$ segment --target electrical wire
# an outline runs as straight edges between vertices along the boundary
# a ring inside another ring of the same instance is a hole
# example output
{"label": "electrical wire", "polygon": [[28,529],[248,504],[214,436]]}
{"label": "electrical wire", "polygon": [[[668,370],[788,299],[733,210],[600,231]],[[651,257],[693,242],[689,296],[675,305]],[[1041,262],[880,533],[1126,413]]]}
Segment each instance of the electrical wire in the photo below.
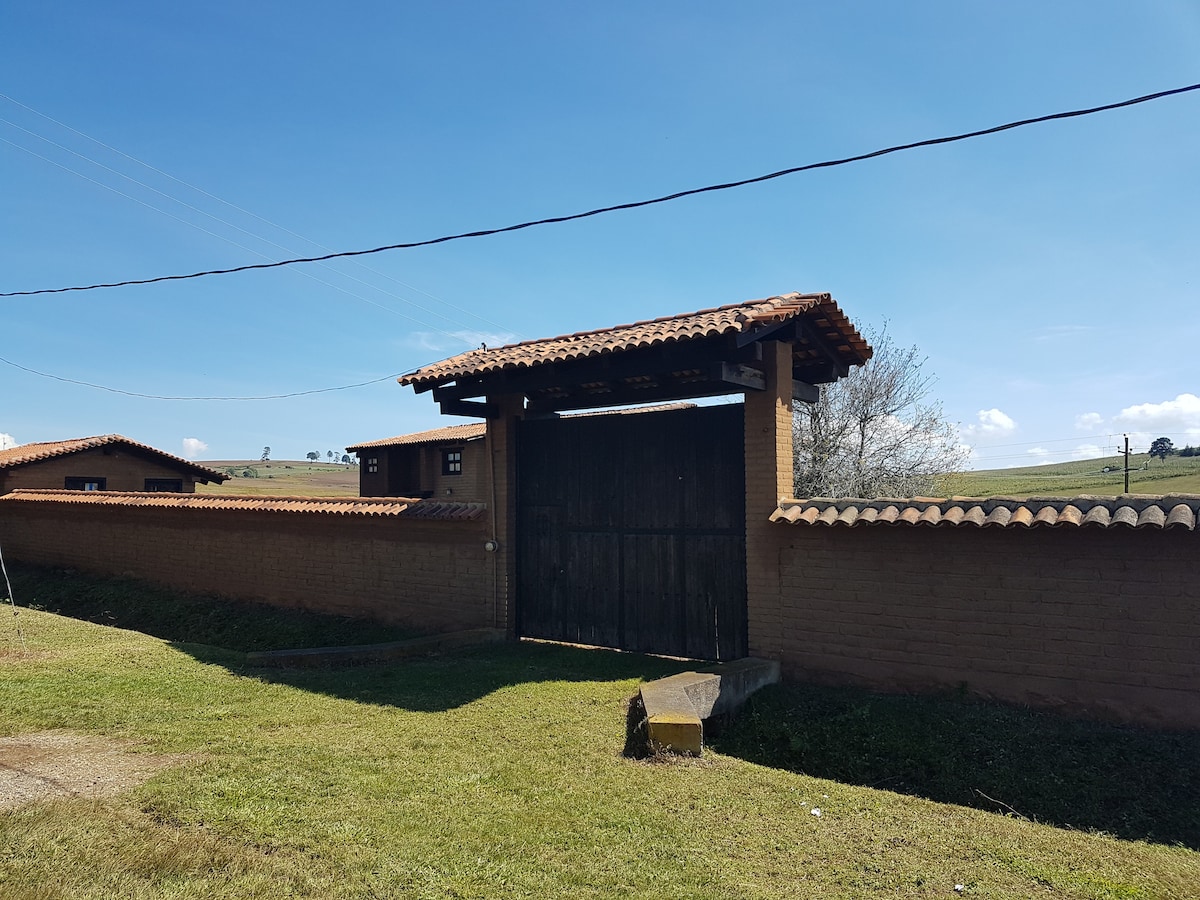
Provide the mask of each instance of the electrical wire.
{"label": "electrical wire", "polygon": [[702,194],[742,187],[802,172],[844,165],[913,149],[951,143],[998,133],[1030,125],[1084,116],[1131,106],[1193,91],[1200,90],[1199,83],[1103,105],[1023,119],[984,129],[893,146],[858,155],[797,166],[758,176],[676,192],[655,198],[602,207],[583,212],[528,221],[508,226],[459,233],[423,240],[391,244],[369,249],[338,252],[312,257],[304,257],[182,274],[69,287],[26,291],[0,292],[0,297],[30,296],[94,290],[183,280],[375,254],[395,250],[410,249],[467,239],[491,236],[541,226],[569,222],[614,212],[641,208]]}
{"label": "electrical wire", "polygon": [[0,548],[0,573],[2,573],[7,592],[7,598],[10,603],[16,632],[20,641],[23,652],[27,651],[27,647],[22,627],[18,618],[19,612],[17,607],[3,556],[2,548]]}
{"label": "electrical wire", "polygon": [[[335,252],[318,242],[177,177],[36,109],[4,93],[0,93],[0,98],[20,107],[105,149],[232,209],[327,252]],[[469,310],[458,306],[438,296],[371,267],[360,261],[355,261],[361,268],[412,291],[420,293],[442,305],[471,317],[503,332],[510,331],[507,327]],[[201,210],[196,209],[202,214],[284,250],[289,249],[266,238],[248,231]],[[138,184],[142,183],[64,146],[64,149]],[[438,315],[448,321],[453,321],[448,317],[399,296],[390,295],[423,311]],[[196,208],[147,185],[142,185],[192,209]],[[7,123],[43,140],[50,140],[12,123]],[[367,285],[383,292],[383,288]],[[354,280],[367,284],[359,279]]]}
{"label": "electrical wire", "polygon": [[[0,141],[79,177],[111,192],[263,259],[271,259],[267,255],[210,229],[154,205],[6,138],[0,136]],[[209,213],[49,139],[0,117],[0,122],[16,128],[148,190],[228,227],[283,250],[288,248]],[[474,340],[459,333],[451,332],[415,317],[391,308],[299,268],[297,272],[320,284],[396,316],[403,318],[457,341],[473,346]],[[460,324],[451,317],[394,295],[357,277],[341,273],[350,279],[455,325]],[[320,263],[323,268],[336,272],[331,266]]]}
{"label": "electrical wire", "polygon": [[357,383],[332,387],[258,396],[172,396],[156,395],[120,389],[69,378],[39,371],[0,357],[0,362],[7,365],[31,374],[61,382],[127,396],[146,399],[168,401],[226,401],[239,402],[277,400],[354,389],[398,378],[404,373],[397,373]]}

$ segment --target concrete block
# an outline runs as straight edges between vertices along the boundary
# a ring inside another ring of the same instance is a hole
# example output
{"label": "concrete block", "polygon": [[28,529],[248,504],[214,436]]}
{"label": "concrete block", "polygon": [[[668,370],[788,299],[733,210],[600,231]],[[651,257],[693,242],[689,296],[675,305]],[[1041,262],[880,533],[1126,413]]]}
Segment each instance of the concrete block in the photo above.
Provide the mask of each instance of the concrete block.
{"label": "concrete block", "polygon": [[703,750],[703,720],[735,712],[755,690],[780,680],[780,666],[779,661],[747,658],[710,667],[703,671],[679,673],[644,685],[640,693],[646,715],[648,739],[653,747],[699,756]]}

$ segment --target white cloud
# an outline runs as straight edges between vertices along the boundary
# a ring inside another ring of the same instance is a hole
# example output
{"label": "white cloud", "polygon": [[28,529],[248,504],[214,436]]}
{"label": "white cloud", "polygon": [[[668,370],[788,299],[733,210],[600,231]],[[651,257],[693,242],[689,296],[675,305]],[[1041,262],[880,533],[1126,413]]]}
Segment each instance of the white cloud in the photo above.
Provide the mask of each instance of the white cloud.
{"label": "white cloud", "polygon": [[1072,457],[1079,460],[1100,458],[1110,454],[1100,447],[1093,444],[1081,444],[1072,451]]}
{"label": "white cloud", "polygon": [[1075,429],[1083,431],[1094,431],[1100,428],[1104,425],[1105,421],[1104,417],[1095,412],[1089,412],[1077,416],[1075,420]]}
{"label": "white cloud", "polygon": [[1159,403],[1145,403],[1126,407],[1114,418],[1114,422],[1124,428],[1137,431],[1140,435],[1153,433],[1177,437],[1183,435],[1200,437],[1200,396],[1185,392],[1170,400]]}
{"label": "white cloud", "polygon": [[8,449],[17,445],[16,441],[11,434],[4,433],[0,433],[0,450]]}
{"label": "white cloud", "polygon": [[1015,431],[1017,425],[1013,419],[997,408],[985,410],[979,410],[977,414],[978,422],[962,429],[962,434],[967,440],[1003,436]]}
{"label": "white cloud", "polygon": [[1039,457],[1045,457],[1049,456],[1051,451],[1042,447],[1035,447],[1025,451],[1029,454]]}
{"label": "white cloud", "polygon": [[182,445],[183,448],[182,453],[183,457],[189,459],[195,459],[202,453],[208,449],[208,444],[194,437],[183,438]]}

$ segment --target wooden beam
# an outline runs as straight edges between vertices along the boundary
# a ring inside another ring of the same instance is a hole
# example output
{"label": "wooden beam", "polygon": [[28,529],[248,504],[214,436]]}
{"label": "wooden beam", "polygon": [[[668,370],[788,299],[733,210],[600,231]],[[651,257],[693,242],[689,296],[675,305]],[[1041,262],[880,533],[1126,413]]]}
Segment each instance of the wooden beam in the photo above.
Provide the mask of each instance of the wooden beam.
{"label": "wooden beam", "polygon": [[761,391],[766,390],[766,375],[761,371],[741,364],[722,362],[713,367],[712,379],[714,380],[749,390]]}
{"label": "wooden beam", "polygon": [[490,403],[453,399],[448,399],[440,401],[440,410],[443,415],[451,415],[480,418],[494,418],[497,413],[495,405]]}
{"label": "wooden beam", "polygon": [[797,320],[797,331],[831,362],[838,377],[844,377],[848,374],[849,368],[845,362],[817,331],[811,322],[804,320]]}
{"label": "wooden beam", "polygon": [[817,402],[820,397],[820,389],[816,386],[803,381],[793,379],[792,386],[792,399],[798,401],[811,404]]}
{"label": "wooden beam", "polygon": [[740,348],[756,342],[768,339],[775,340],[794,340],[796,336],[795,327],[797,318],[790,318],[761,327],[737,334],[735,344]]}
{"label": "wooden beam", "polygon": [[595,408],[602,406],[617,406],[658,403],[743,392],[744,388],[735,388],[724,382],[703,381],[676,384],[658,385],[638,390],[628,388],[606,395],[578,395],[549,399],[531,399],[527,411],[532,416],[563,410]]}

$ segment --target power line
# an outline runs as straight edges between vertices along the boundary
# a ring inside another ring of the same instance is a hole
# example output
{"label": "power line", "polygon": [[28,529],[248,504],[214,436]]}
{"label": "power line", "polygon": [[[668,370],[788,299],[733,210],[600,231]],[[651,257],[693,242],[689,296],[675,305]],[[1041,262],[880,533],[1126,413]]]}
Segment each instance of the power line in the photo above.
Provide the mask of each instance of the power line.
{"label": "power line", "polygon": [[465,232],[430,239],[386,245],[370,249],[330,253],[320,256],[299,258],[190,273],[61,288],[11,292],[0,292],[0,297],[28,296],[92,290],[193,279],[202,277],[369,255],[389,251],[435,245],[460,240],[490,236],[546,225],[564,223],[619,211],[635,209],[669,202],[690,196],[742,187],[802,172],[863,161],[902,151],[971,139],[1043,122],[1079,117],[1131,106],[1200,89],[1198,83],[1104,105],[1028,118],[985,129],[898,145],[858,155],[797,166],[750,178],[681,191],[650,199],[597,208],[584,212],[529,221],[503,227]]}
{"label": "power line", "polygon": [[156,395],[120,389],[69,378],[39,371],[0,357],[0,362],[7,365],[31,374],[65,383],[81,386],[116,394],[138,398],[168,401],[220,401],[239,402],[277,400],[354,389],[398,378],[404,373],[397,373],[357,383],[333,387],[259,396],[172,396]]}
{"label": "power line", "polygon": [[[152,165],[34,108],[4,93],[0,93],[0,98],[5,100],[57,125],[81,137],[185,187],[294,237],[328,252],[333,252],[327,247],[316,241],[235,204]],[[456,311],[470,316],[504,332],[509,330],[504,326],[476,313],[456,305],[440,297],[386,273],[370,267],[359,261],[359,266],[372,273],[410,290],[423,294],[436,302]],[[248,231],[164,193],[148,185],[141,185],[163,195],[222,223],[273,245],[284,251],[288,248],[266,238]],[[138,184],[143,183],[65,147],[61,148]],[[390,295],[403,302],[452,322],[449,317],[402,297]],[[7,123],[43,140],[49,140],[42,136],[12,123]],[[355,277],[354,280],[385,293],[384,289],[371,285]],[[394,312],[386,307],[380,307],[387,311]],[[48,141],[56,146],[62,146],[52,141]]]}
{"label": "power line", "polygon": [[[269,260],[269,256],[248,246],[134,196],[6,138],[0,137],[1,141],[118,195],[258,257]],[[28,129],[0,117],[0,123],[15,128],[162,197],[234,230],[283,250],[288,248],[188,203]],[[304,270],[296,271],[318,283],[387,312],[437,332],[454,340],[473,345],[475,341],[372,300],[344,287],[332,283]],[[384,289],[351,275],[341,273],[352,280],[455,325],[461,324],[452,317],[390,293]],[[491,325],[497,324],[469,312],[467,313]],[[323,268],[334,271],[333,267],[320,263]]]}

